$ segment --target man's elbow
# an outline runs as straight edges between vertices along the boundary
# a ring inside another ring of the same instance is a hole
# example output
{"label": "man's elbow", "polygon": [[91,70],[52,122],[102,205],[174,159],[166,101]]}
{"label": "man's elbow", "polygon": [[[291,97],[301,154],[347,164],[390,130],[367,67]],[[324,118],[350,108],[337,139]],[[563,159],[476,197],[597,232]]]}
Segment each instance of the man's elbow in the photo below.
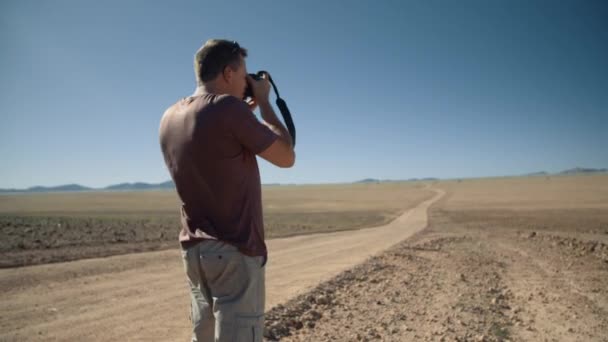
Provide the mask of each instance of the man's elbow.
{"label": "man's elbow", "polygon": [[294,166],[295,162],[295,152],[292,146],[284,142],[278,140],[270,146],[265,150],[259,154],[262,158],[268,161],[274,165],[283,168],[290,168]]}
{"label": "man's elbow", "polygon": [[295,156],[295,151],[291,150],[293,151],[291,152],[280,166],[282,168],[290,168],[294,166],[295,164],[296,157]]}

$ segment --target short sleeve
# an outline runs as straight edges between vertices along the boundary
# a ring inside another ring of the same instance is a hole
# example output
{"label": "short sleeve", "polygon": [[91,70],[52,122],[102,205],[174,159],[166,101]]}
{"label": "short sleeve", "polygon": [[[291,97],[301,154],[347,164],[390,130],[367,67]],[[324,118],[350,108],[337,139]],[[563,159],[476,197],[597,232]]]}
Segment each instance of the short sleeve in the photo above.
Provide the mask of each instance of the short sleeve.
{"label": "short sleeve", "polygon": [[261,123],[251,111],[245,102],[232,97],[230,105],[230,111],[228,123],[228,129],[236,140],[247,149],[255,154],[259,154],[268,148],[278,137],[272,130],[265,125]]}

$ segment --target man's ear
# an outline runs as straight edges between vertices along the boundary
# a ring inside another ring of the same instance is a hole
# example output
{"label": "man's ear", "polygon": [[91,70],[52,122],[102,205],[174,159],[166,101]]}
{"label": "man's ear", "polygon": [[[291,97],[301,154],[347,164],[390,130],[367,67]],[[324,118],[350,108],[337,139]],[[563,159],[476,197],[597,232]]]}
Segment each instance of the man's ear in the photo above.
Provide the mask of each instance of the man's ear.
{"label": "man's ear", "polygon": [[222,77],[223,77],[225,82],[229,84],[231,80],[233,75],[233,71],[230,66],[225,66],[222,73]]}

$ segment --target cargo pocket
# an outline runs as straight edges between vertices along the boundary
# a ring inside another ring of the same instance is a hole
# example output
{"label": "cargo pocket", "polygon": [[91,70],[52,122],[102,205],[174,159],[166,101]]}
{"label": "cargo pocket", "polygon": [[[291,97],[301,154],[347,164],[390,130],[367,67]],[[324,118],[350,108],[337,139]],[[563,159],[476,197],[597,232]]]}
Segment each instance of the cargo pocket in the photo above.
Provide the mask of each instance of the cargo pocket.
{"label": "cargo pocket", "polygon": [[239,295],[248,282],[248,275],[245,268],[243,257],[238,252],[224,252],[200,253],[200,259],[201,267],[212,297],[217,298],[223,298],[226,300]]}
{"label": "cargo pocket", "polygon": [[256,314],[237,314],[236,317],[235,341],[241,342],[263,342],[263,334],[264,314],[254,315]]}

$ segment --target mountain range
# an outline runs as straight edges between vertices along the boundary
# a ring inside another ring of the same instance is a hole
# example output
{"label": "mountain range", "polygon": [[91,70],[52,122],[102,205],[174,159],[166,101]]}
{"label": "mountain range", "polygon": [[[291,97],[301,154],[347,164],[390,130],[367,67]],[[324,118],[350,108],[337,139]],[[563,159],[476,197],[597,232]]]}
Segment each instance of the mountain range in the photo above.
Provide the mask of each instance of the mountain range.
{"label": "mountain range", "polygon": [[[77,184],[69,184],[51,187],[35,186],[25,189],[0,189],[0,193],[32,193],[55,192],[68,192],[91,191],[132,191],[155,190],[161,190],[174,189],[174,182],[169,180],[161,183],[145,183],[141,182],[129,183],[123,183],[112,185],[102,188],[95,188],[87,187]],[[529,173],[520,176],[538,176],[561,175],[587,174],[608,173],[608,169],[604,168],[598,169],[577,167],[556,173],[549,173],[544,171]],[[381,183],[390,182],[413,181],[433,181],[439,178],[413,178],[401,180],[382,180],[371,178],[367,178],[352,183]],[[263,185],[281,185],[276,183]]]}
{"label": "mountain range", "polygon": [[28,193],[51,192],[66,192],[89,191],[130,191],[153,190],[174,189],[174,184],[172,180],[160,183],[145,183],[141,182],[129,183],[123,183],[112,185],[102,188],[95,188],[87,187],[77,184],[70,184],[51,187],[36,186],[25,189],[0,189],[0,193]]}

